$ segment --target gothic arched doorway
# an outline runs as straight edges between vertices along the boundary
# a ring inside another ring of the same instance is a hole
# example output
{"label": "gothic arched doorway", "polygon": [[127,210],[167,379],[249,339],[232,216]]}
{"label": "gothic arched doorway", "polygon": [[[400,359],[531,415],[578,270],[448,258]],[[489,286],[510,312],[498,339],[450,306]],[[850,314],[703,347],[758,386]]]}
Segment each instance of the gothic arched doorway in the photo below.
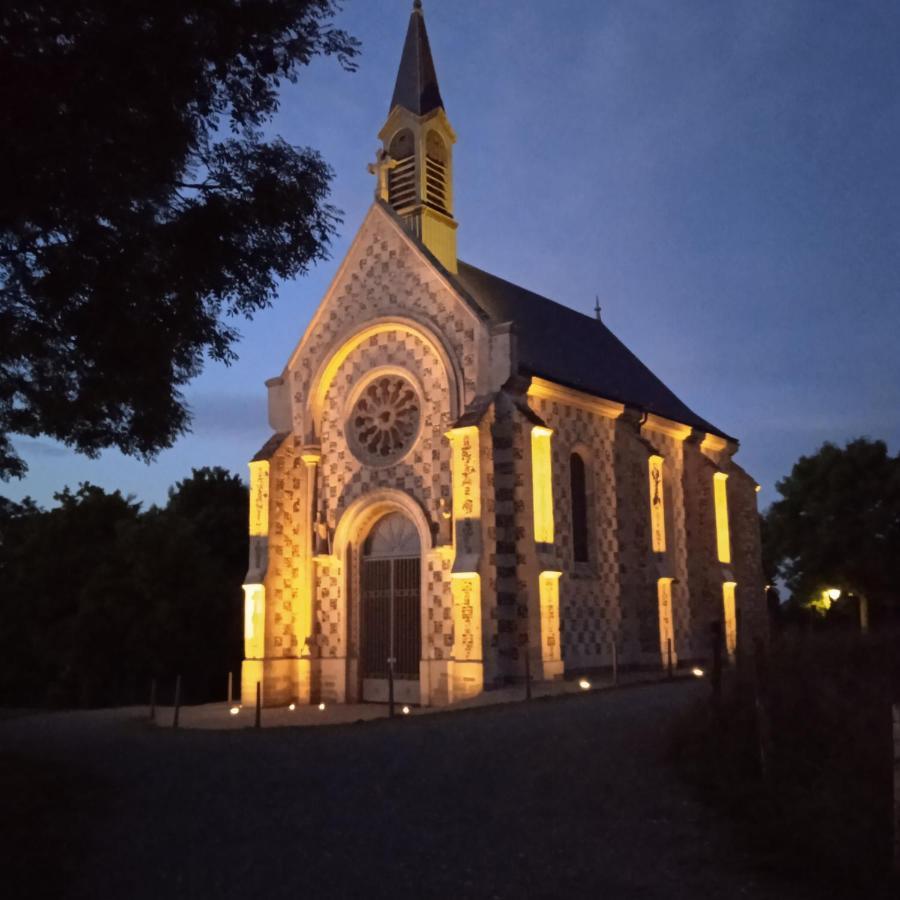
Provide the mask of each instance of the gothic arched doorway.
{"label": "gothic arched doorway", "polygon": [[389,513],[376,522],[363,544],[360,575],[360,604],[362,683],[362,697],[364,701],[384,702],[388,701],[388,682],[389,660],[394,659],[394,698],[401,702],[418,703],[420,699],[419,666],[421,656],[420,539],[415,525],[401,513]]}

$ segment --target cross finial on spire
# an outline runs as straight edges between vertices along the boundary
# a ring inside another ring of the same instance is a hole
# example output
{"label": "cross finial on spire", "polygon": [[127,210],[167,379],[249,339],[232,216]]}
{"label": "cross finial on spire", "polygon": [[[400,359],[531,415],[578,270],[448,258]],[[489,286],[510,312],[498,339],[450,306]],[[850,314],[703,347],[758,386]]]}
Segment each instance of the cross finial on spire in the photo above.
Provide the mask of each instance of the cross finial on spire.
{"label": "cross finial on spire", "polygon": [[422,0],[414,0],[413,5],[414,10],[421,10],[422,8]]}
{"label": "cross finial on spire", "polygon": [[594,308],[595,316],[598,321],[601,321],[601,307],[599,303],[599,297],[597,294],[595,297],[595,306]]}

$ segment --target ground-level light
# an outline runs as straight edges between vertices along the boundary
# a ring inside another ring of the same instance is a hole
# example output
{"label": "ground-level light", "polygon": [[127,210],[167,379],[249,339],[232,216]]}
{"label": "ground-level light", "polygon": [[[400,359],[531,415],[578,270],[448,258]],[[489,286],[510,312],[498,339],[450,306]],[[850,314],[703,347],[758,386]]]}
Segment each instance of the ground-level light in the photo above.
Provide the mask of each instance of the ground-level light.
{"label": "ground-level light", "polygon": [[288,708],[290,711],[294,711],[296,708],[296,704],[294,703],[290,703],[288,707]]}
{"label": "ground-level light", "polygon": [[586,679],[582,678],[579,682],[579,687],[583,690],[589,690],[591,687],[591,683]]}
{"label": "ground-level light", "polygon": [[323,711],[326,709],[326,705],[324,702],[320,702],[318,706],[319,711]]}
{"label": "ground-level light", "polygon": [[405,716],[410,714],[410,708],[407,704],[402,707],[402,712]]}
{"label": "ground-level light", "polygon": [[238,706],[232,706],[229,711],[230,715],[235,716],[239,714],[240,710]]}
{"label": "ground-level light", "polygon": [[698,678],[703,677],[705,673],[703,669],[699,667],[694,667],[691,671],[694,676]]}

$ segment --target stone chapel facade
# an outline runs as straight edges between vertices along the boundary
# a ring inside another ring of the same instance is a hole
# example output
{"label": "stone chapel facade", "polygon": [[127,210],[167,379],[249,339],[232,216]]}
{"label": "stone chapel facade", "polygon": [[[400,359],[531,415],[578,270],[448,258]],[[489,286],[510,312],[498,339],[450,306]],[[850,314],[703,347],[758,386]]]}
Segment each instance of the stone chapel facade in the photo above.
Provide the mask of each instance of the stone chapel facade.
{"label": "stone chapel facade", "polygon": [[321,304],[281,374],[267,382],[272,437],[251,462],[250,567],[245,582],[245,658],[242,671],[242,700],[253,704],[258,681],[266,703],[385,700],[390,668],[399,701],[441,705],[524,678],[526,656],[534,679],[550,679],[610,666],[614,648],[621,666],[683,665],[709,656],[711,622],[721,622],[728,654],[767,629],[755,483],[733,460],[738,443],[687,408],[599,322],[457,260],[453,205],[452,130],[441,99],[421,9],[416,1],[376,165],[377,196]]}

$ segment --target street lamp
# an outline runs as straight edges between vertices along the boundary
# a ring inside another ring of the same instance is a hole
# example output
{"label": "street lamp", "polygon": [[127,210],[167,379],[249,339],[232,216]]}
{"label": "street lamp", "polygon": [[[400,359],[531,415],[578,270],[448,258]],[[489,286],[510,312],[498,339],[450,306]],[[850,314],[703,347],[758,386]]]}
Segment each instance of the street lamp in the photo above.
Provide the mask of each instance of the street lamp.
{"label": "street lamp", "polygon": [[840,598],[842,593],[840,589],[836,588],[830,588],[826,590],[826,594],[832,602],[837,602]]}

